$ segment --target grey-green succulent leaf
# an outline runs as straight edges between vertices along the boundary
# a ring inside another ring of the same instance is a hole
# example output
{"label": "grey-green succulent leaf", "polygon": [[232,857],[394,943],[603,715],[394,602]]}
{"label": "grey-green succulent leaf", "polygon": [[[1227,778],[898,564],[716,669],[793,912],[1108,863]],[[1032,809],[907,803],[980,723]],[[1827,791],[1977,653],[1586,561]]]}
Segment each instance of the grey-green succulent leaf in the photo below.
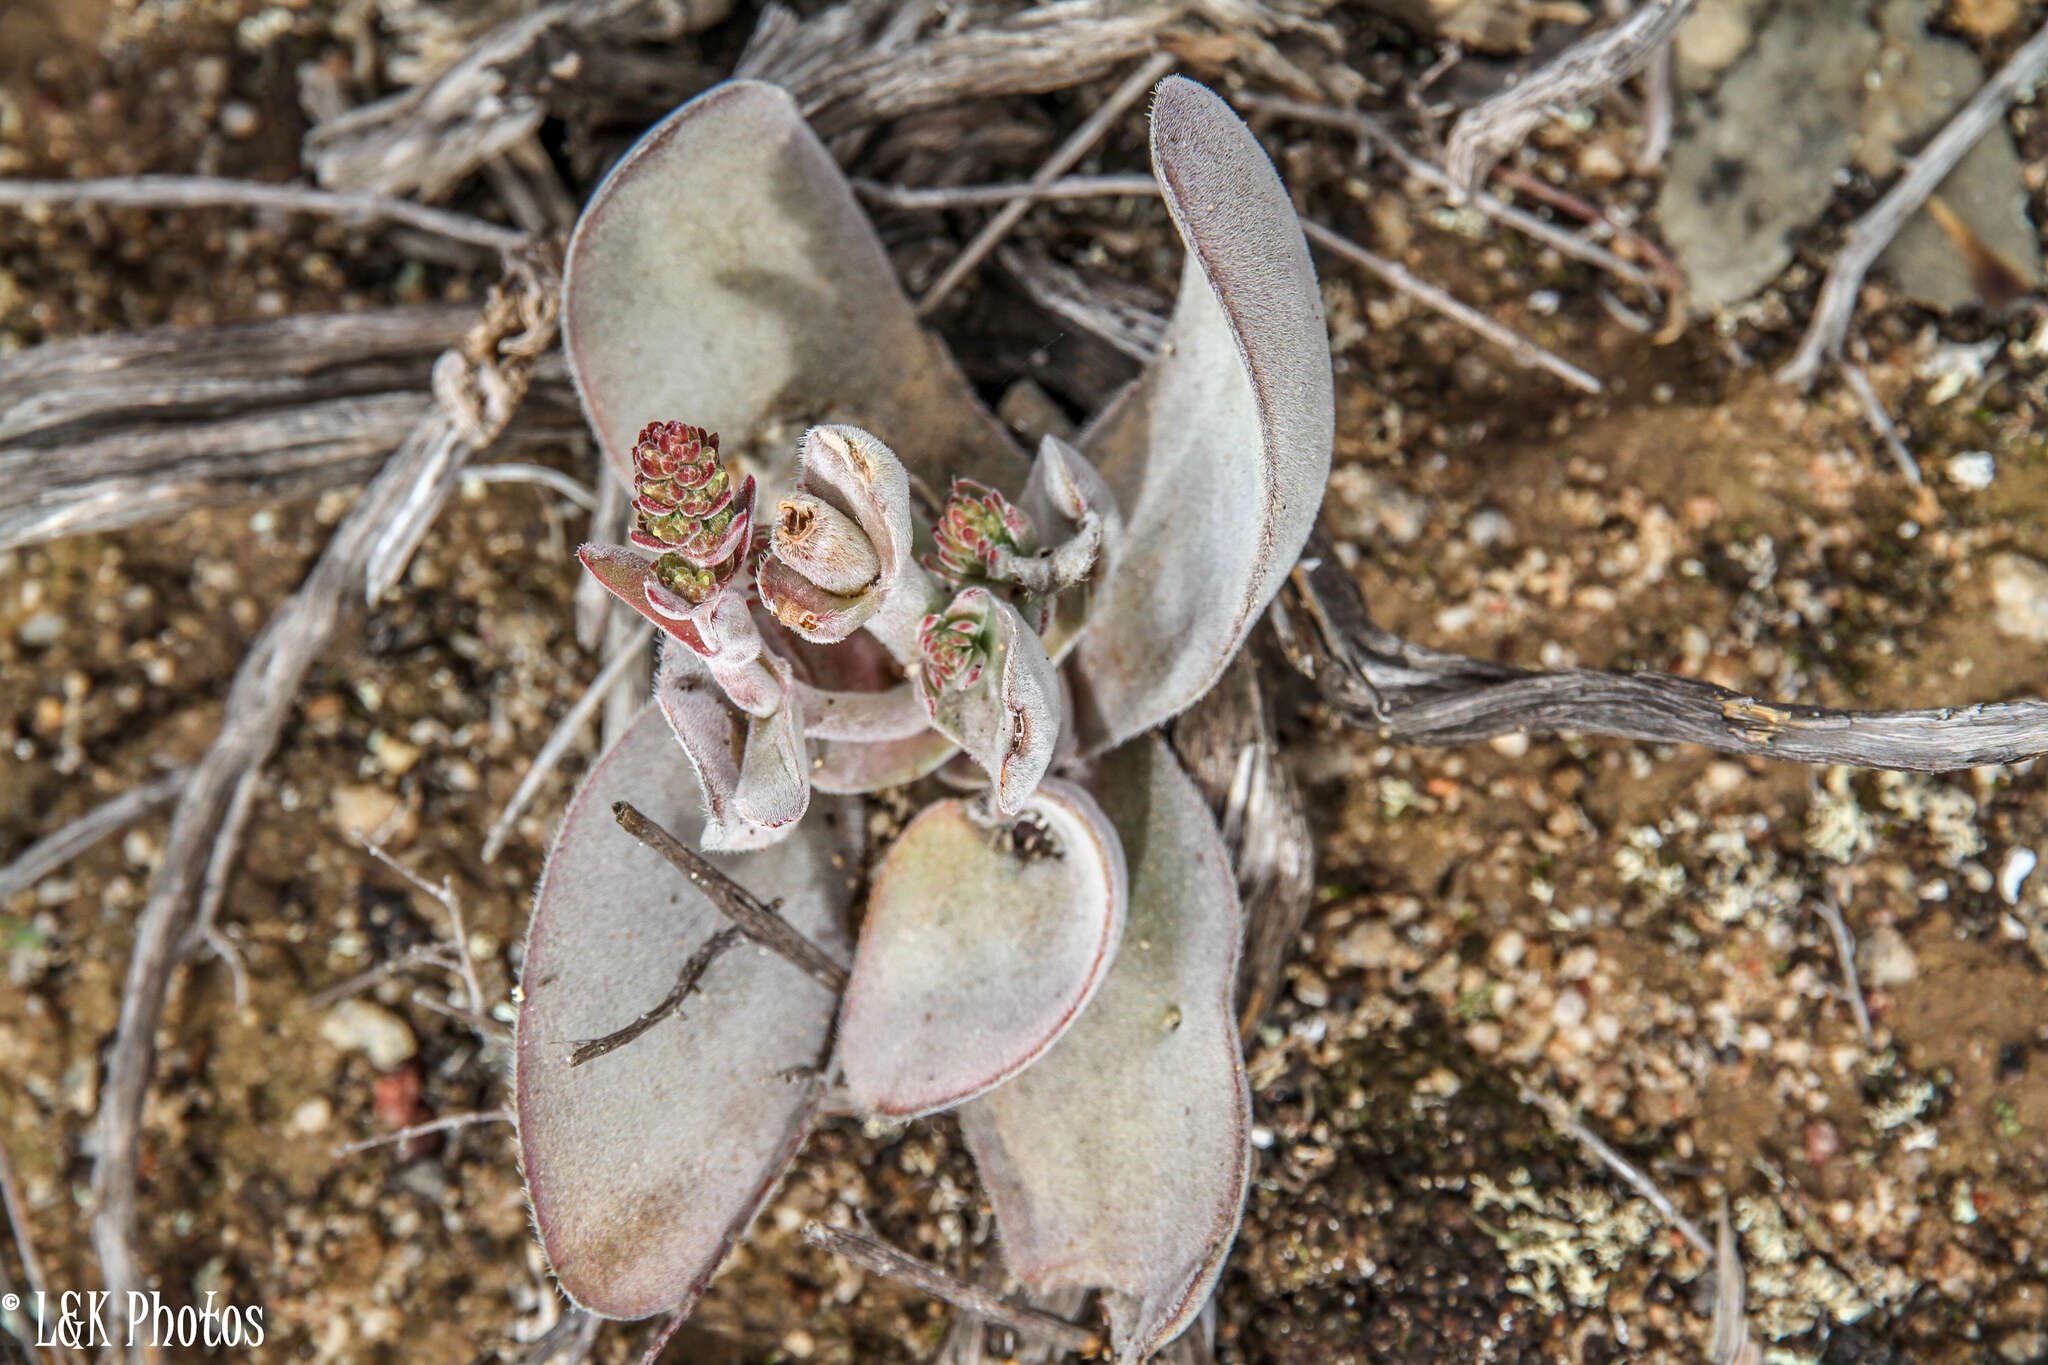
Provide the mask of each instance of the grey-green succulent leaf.
{"label": "grey-green succulent leaf", "polygon": [[1328,474],[1334,423],[1333,385],[1320,297],[1305,241],[1286,191],[1256,139],[1222,100],[1193,81],[1171,76],[1155,92],[1151,134],[1152,166],[1187,251],[1179,297],[1159,359],[1084,439],[1124,513],[1125,529],[1101,575],[1093,622],[1072,655],[1084,751],[1099,752],[1157,725],[1188,707],[1214,684],[1295,562],[1315,519]]}
{"label": "grey-green succulent leaf", "polygon": [[[610,1317],[633,1318],[692,1304],[778,1182],[808,1129],[818,1087],[790,1074],[815,1070],[825,1057],[836,1001],[785,961],[744,943],[713,962],[678,1020],[663,1021],[623,1047],[572,1068],[575,1045],[616,1031],[671,992],[683,962],[726,922],[678,872],[616,827],[611,803],[628,799],[688,843],[700,838],[702,795],[676,754],[668,723],[651,705],[595,766],[573,800],[539,888],[526,950],[515,1054],[515,1092],[523,1164],[540,1238],[563,1289],[581,1306]],[[845,862],[859,856],[859,812],[848,802],[828,801],[790,838],[764,851],[716,858],[720,866],[829,952],[847,952]]]}
{"label": "grey-green succulent leaf", "polygon": [[754,81],[729,81],[687,103],[646,134],[611,171],[585,208],[569,247],[564,274],[563,342],[585,408],[615,472],[631,485],[633,443],[643,423],[680,417],[744,442],[769,419],[810,420],[824,413],[886,434],[917,477],[938,488],[956,473],[1000,483],[1023,477],[1024,459],[977,401],[945,347],[919,325],[878,239],[836,163],[783,89]]}
{"label": "grey-green succulent leaf", "polygon": [[[665,645],[655,687],[655,701],[696,778],[702,795],[703,847],[731,851],[759,849],[790,835],[809,805],[808,758],[798,716],[790,700],[760,716],[738,711],[707,664],[686,647],[672,642]],[[787,664],[771,656],[779,667],[778,682],[788,689]]]}
{"label": "grey-green succulent leaf", "polygon": [[1119,1360],[1129,1365],[1166,1345],[1191,1322],[1209,1296],[1238,1226],[1250,1167],[1249,1096],[1232,1006],[1242,918],[1233,876],[1211,816],[1199,793],[1161,739],[1146,736],[1101,758],[1086,784],[1112,822],[1129,862],[1129,910],[1117,959],[1087,1009],[1038,1062],[958,1110],[961,1126],[987,1185],[1011,1270],[1035,1291],[1077,1286],[1103,1289]]}
{"label": "grey-green succulent leaf", "polygon": [[871,1113],[903,1117],[944,1109],[1002,1084],[1039,1058],[1084,1011],[1116,955],[1125,923],[1126,879],[1122,847],[1098,805],[1083,789],[1054,779],[1041,785],[1013,822],[990,822],[968,801],[948,798],[925,808],[905,829],[878,866],[840,1019],[838,1056],[852,1100]]}

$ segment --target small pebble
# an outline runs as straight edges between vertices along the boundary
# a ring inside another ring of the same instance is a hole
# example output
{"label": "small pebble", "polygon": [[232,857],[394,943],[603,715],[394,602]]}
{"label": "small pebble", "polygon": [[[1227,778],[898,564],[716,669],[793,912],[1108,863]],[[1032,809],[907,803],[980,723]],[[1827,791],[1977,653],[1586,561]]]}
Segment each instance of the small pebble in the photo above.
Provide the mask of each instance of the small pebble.
{"label": "small pebble", "polygon": [[336,1048],[363,1052],[378,1071],[389,1071],[410,1059],[417,1051],[417,1042],[410,1027],[394,1013],[371,1002],[351,999],[340,1002],[330,1010],[321,1025],[321,1036]]}
{"label": "small pebble", "polygon": [[1330,998],[1328,987],[1320,977],[1309,971],[1301,971],[1292,982],[1292,993],[1297,1001],[1311,1009],[1319,1009],[1328,1005]]}
{"label": "small pebble", "polygon": [[321,1133],[329,1127],[333,1116],[332,1104],[325,1098],[316,1096],[303,1101],[293,1109],[290,1120],[290,1126],[293,1132],[308,1135]]}
{"label": "small pebble", "polygon": [[2001,897],[2007,905],[2017,905],[2022,890],[2026,881],[2038,864],[2038,855],[2029,848],[2018,846],[2010,850],[2001,867],[1998,877],[1998,886]]}
{"label": "small pebble", "polygon": [[16,637],[22,647],[36,649],[45,648],[54,643],[61,636],[65,622],[62,614],[51,610],[42,610],[31,615],[17,628]]}
{"label": "small pebble", "polygon": [[1511,543],[1514,537],[1513,524],[1505,514],[1497,508],[1483,507],[1474,512],[1467,520],[1466,535],[1474,546],[1484,549]]}
{"label": "small pebble", "polygon": [[1993,456],[1987,451],[1978,450],[1959,454],[1946,461],[1946,470],[1949,480],[1961,488],[1971,491],[1980,491],[1990,486],[1995,478],[1996,468]]}
{"label": "small pebble", "polygon": [[1896,928],[1886,925],[1877,928],[1865,936],[1858,948],[1857,957],[1864,984],[1882,989],[1910,983],[1917,978],[1918,968],[1916,956]]}

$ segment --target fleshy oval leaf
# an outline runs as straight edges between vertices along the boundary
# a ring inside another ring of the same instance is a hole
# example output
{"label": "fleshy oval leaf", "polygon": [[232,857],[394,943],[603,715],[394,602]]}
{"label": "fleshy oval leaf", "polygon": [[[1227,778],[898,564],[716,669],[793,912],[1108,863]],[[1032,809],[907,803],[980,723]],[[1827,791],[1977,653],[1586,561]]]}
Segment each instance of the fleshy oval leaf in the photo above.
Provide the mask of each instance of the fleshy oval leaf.
{"label": "fleshy oval leaf", "polygon": [[1041,1057],[1084,1010],[1114,959],[1125,923],[1127,891],[1123,851],[1099,806],[1084,790],[1063,781],[1044,782],[1014,822],[978,821],[969,802],[949,798],[927,807],[905,829],[878,867],[840,1019],[839,1060],[853,1101],[871,1113],[907,1117],[946,1108],[999,1085]]}
{"label": "fleshy oval leaf", "polygon": [[[616,827],[610,805],[627,799],[692,845],[700,837],[702,798],[658,711],[650,705],[593,769],[574,799],[543,874],[527,943],[515,1053],[515,1091],[523,1165],[541,1242],[564,1290],[579,1304],[605,1316],[631,1318],[693,1304],[780,1178],[806,1133],[818,1087],[789,1073],[818,1067],[827,1050],[836,1001],[779,957],[744,942],[713,962],[681,1012],[613,1051],[571,1067],[574,1045],[612,1033],[668,995],[685,960],[727,923],[679,873]],[[847,864],[857,859],[859,821],[854,807],[833,801],[775,848],[714,861],[830,953],[846,952]]]}
{"label": "fleshy oval leaf", "polygon": [[1186,251],[1181,288],[1161,356],[1084,440],[1124,512],[1124,526],[1095,599],[1093,622],[1072,655],[1084,752],[1101,752],[1185,710],[1214,684],[1292,567],[1312,527],[1328,476],[1334,423],[1332,376],[1321,301],[1308,250],[1286,191],[1257,140],[1221,99],[1193,81],[1169,76],[1155,92],[1150,135],[1154,172]]}
{"label": "fleshy oval leaf", "polygon": [[617,475],[630,480],[633,439],[646,422],[681,419],[710,428],[742,446],[765,419],[812,420],[828,415],[892,434],[906,463],[935,488],[954,472],[1000,481],[1022,477],[1022,456],[976,400],[945,347],[919,325],[875,233],[835,162],[782,88],[744,80],[721,83],[683,106],[641,138],[604,179],[579,221],[566,257],[562,325],[569,363],[593,427]]}
{"label": "fleshy oval leaf", "polygon": [[1087,783],[1122,841],[1129,866],[1130,900],[1122,947],[1098,994],[1063,1038],[1033,1066],[959,1110],[960,1123],[990,1193],[1009,1266],[1034,1291],[1081,1285],[1104,1290],[1119,1360],[1128,1364],[1162,1348],[1193,1320],[1211,1291],[1238,1226],[1249,1172],[1249,1096],[1231,1001],[1242,923],[1237,893],[1215,825],[1198,791],[1161,740],[1147,736],[1104,757]]}

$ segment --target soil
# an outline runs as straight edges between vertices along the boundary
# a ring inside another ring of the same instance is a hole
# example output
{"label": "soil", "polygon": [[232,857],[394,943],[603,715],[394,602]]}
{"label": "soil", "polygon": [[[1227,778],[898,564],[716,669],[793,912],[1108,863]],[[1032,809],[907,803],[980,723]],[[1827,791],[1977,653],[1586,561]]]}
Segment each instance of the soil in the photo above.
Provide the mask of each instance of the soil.
{"label": "soil", "polygon": [[[1215,1353],[1225,1363],[1701,1360],[1710,1306],[1702,1259],[1520,1092],[1559,1096],[1708,1230],[1725,1206],[1748,1272],[1748,1316],[1769,1361],[2048,1361],[2048,874],[2000,889],[2014,852],[2048,849],[2048,776],[2032,762],[1930,778],[1824,771],[1611,740],[1519,737],[1447,751],[1391,751],[1282,688],[1281,725],[1318,829],[1317,896],[1283,995],[1250,1044],[1259,1155],[1243,1229],[1219,1293]],[[1988,566],[2003,551],[2048,559],[2048,357],[2038,310],[1935,318],[1868,291],[1859,320],[1873,378],[1930,479],[1918,493],[1901,479],[1849,396],[1773,384],[1818,277],[1813,254],[1744,322],[1701,320],[1663,347],[1613,317],[1592,271],[1363,179],[1341,136],[1274,124],[1266,140],[1309,208],[1609,381],[1601,397],[1572,396],[1373,283],[1325,265],[1339,382],[1338,468],[1324,518],[1383,624],[1415,641],[1525,664],[1674,668],[1762,696],[1866,707],[1932,705],[2040,694],[2048,646],[1999,632]],[[219,922],[247,968],[246,1001],[223,961],[201,955],[176,979],[144,1127],[142,1241],[165,1297],[264,1306],[270,1337],[250,1360],[510,1360],[560,1312],[529,1230],[508,1126],[493,1121],[341,1157],[336,1145],[506,1103],[504,1043],[416,1002],[446,985],[431,973],[392,976],[363,993],[415,1046],[383,1071],[339,1036],[318,993],[445,934],[443,909],[367,858],[346,830],[375,826],[396,858],[459,895],[493,1015],[507,1019],[531,886],[594,735],[557,771],[494,864],[476,850],[543,738],[597,670],[572,637],[576,511],[528,486],[469,488],[440,520],[399,590],[346,628],[310,676],[262,784]],[[208,744],[242,649],[314,559],[345,492],[0,554],[0,858]],[[296,61],[332,55],[339,7],[29,1],[0,15],[0,174],[76,176],[194,168],[271,179],[297,173]],[[951,1310],[801,1246],[796,1228],[837,1203],[861,1209],[881,1237],[973,1278],[995,1255],[988,1207],[949,1120],[891,1128],[827,1121],[668,1359],[927,1361],[947,1334]],[[408,262],[378,233],[302,220],[96,211],[0,215],[0,351],[98,331],[478,295],[488,279]],[[101,844],[0,909],[0,1127],[53,1290],[96,1285],[85,1214],[97,1080],[165,817]],[[938,321],[992,401],[1025,376],[1079,417],[1132,363],[1040,312],[993,272]],[[1068,258],[1170,295],[1175,256],[1156,205],[1035,210],[1022,230]],[[1538,136],[1526,168],[1568,184],[1590,145],[1629,151],[1632,122],[1611,111]],[[1857,939],[1872,1032],[1860,1033],[1820,904],[1832,896]],[[881,221],[913,282],[947,259],[928,219]],[[1925,362],[1947,344],[1999,341],[1980,375],[1945,395]],[[1988,450],[1997,476],[1980,491],[1948,475],[1952,456]],[[1134,120],[1090,168],[1142,165]],[[597,1358],[626,1359],[645,1329],[607,1328]],[[1643,212],[1650,186],[1607,185],[1601,202]],[[2041,166],[2048,134],[2027,125],[2022,160]],[[564,449],[551,462],[591,480],[588,453]],[[1380,60],[1427,66],[1426,47]]]}

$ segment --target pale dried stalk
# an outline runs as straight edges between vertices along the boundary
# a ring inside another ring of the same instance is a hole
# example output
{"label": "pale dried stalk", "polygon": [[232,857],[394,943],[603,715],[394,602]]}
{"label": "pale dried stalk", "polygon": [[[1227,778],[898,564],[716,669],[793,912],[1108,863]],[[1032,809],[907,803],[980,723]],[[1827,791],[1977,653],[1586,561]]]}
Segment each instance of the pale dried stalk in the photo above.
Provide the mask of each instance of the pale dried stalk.
{"label": "pale dried stalk", "polygon": [[414,888],[440,905],[447,916],[460,977],[464,985],[469,1008],[472,1012],[483,1010],[485,998],[476,973],[470,950],[464,915],[450,880],[444,877],[438,885],[429,882],[390,854],[382,845],[359,829],[355,835],[368,855],[396,873]]}
{"label": "pale dried stalk", "polygon": [[[1090,279],[1053,259],[1041,247],[1019,245],[1000,248],[997,260],[1039,307],[1095,336],[1144,365],[1156,357],[1165,335],[1167,320],[1156,308],[1148,293],[1116,280]],[[1150,194],[1157,195],[1157,185],[1147,178]]]}
{"label": "pale dried stalk", "polygon": [[[1279,96],[1239,95],[1233,100],[1240,108],[1339,129],[1371,143],[1393,156],[1406,174],[1449,196],[1452,192],[1452,180],[1440,167],[1412,151],[1385,125],[1363,113],[1327,107]],[[1482,215],[1513,228],[1568,257],[1595,266],[1641,287],[1652,287],[1657,283],[1652,272],[1587,239],[1482,190],[1474,190],[1467,201],[1468,206]]]}
{"label": "pale dried stalk", "polygon": [[1604,387],[1596,377],[1527,339],[1393,262],[1366,250],[1347,237],[1304,217],[1301,224],[1309,240],[1368,270],[1388,284],[1459,323],[1511,354],[1522,365],[1545,370],[1573,387],[1597,395]]}
{"label": "pale dried stalk", "polygon": [[[302,495],[362,481],[431,409],[424,391],[436,356],[461,339],[475,309],[428,307],[317,315],[205,328],[171,328],[53,343],[0,359],[0,548],[167,518],[199,505]],[[556,442],[582,426],[559,356],[535,362],[540,396],[506,443]]]}
{"label": "pale dried stalk", "polygon": [[1864,408],[1866,418],[1909,483],[1916,488],[1923,485],[1924,479],[1918,464],[1900,436],[1896,426],[1871,382],[1867,373],[1861,366],[1844,362],[1842,366],[1844,379]]}
{"label": "pale dried stalk", "polygon": [[[1083,157],[1131,106],[1144,97],[1173,67],[1176,59],[1169,53],[1156,53],[1129,75],[1055,150],[1028,182],[1033,188],[1043,188],[1055,182]],[[960,284],[1030,209],[1030,199],[1014,199],[990,219],[918,301],[916,313],[926,317]]]}
{"label": "pale dried stalk", "polygon": [[[1914,711],[1862,711],[1764,702],[1700,680],[1653,671],[1529,670],[1442,652],[1401,639],[1374,624],[1357,585],[1318,533],[1280,602],[1283,642],[1295,667],[1318,682],[1324,699],[1340,716],[1397,744],[1456,745],[1504,734],[1574,732],[1654,742],[1691,742],[1724,752],[1808,763],[1937,772],[2014,761],[2048,752],[2048,702],[2028,700]],[[1297,629],[1290,607],[1298,607],[1306,621]]]}
{"label": "pale dried stalk", "polygon": [[1653,1181],[1579,1120],[1561,1100],[1524,1087],[1521,1091],[1523,1101],[1542,1110],[1555,1126],[1576,1140],[1592,1155],[1611,1170],[1655,1208],[1663,1218],[1713,1264],[1717,1249],[1697,1224],[1681,1212]]}
{"label": "pale dried stalk", "polygon": [[484,465],[474,465],[465,470],[464,479],[484,484],[501,483],[521,483],[541,486],[563,497],[586,511],[594,511],[598,505],[598,496],[585,485],[561,471],[542,465],[520,462],[500,462]]}
{"label": "pale dried stalk", "polygon": [[1830,885],[1823,888],[1815,903],[1833,938],[1843,979],[1844,994],[1850,1006],[1861,1037],[1866,1044],[1872,1043],[1874,1032],[1856,961],[1856,943],[1845,919],[1834,888]]}
{"label": "pale dried stalk", "polygon": [[1709,1365],[1761,1365],[1762,1355],[1750,1331],[1746,1318],[1746,1283],[1725,1194],[1718,1207],[1715,1264],[1715,1288],[1708,1349]]}
{"label": "pale dried stalk", "polygon": [[92,1182],[92,1238],[105,1286],[120,1298],[145,1280],[136,1251],[139,1125],[155,1056],[155,1039],[181,943],[192,919],[208,859],[221,833],[233,794],[245,774],[268,758],[293,707],[306,670],[340,623],[351,586],[359,580],[371,546],[443,441],[456,439],[451,418],[437,412],[420,423],[341,522],[301,587],[274,614],[245,657],[229,690],[219,735],[194,769],[173,816],[162,863],[137,927],[95,1127],[97,1150]]}
{"label": "pale dried stalk", "polygon": [[0,903],[42,880],[103,839],[122,830],[178,799],[189,777],[190,769],[179,766],[122,793],[23,850],[15,859],[0,868]]}
{"label": "pale dried stalk", "polygon": [[335,1158],[340,1159],[379,1147],[407,1142],[418,1137],[486,1123],[500,1122],[516,1124],[516,1117],[507,1109],[457,1114],[402,1128],[390,1133],[337,1146],[334,1150]]}
{"label": "pale dried stalk", "polygon": [[989,22],[920,32],[942,16],[938,5],[902,6],[890,0],[850,0],[800,22],[784,5],[768,4],[733,75],[771,81],[788,89],[812,125],[825,137],[967,100],[1056,91],[1102,78],[1126,62],[1155,50],[1164,31],[1190,11],[1183,3],[1108,7],[1090,0],[1067,0],[1020,9]]}
{"label": "pale dried stalk", "polygon": [[[601,466],[595,504],[589,526],[589,540],[596,543],[614,543],[625,540],[632,511],[625,483],[608,469]],[[593,652],[603,641],[615,600],[596,575],[580,574],[574,591],[575,637],[580,648]]]}
{"label": "pale dried stalk", "polygon": [[529,240],[527,232],[383,194],[324,190],[305,186],[203,176],[141,175],[76,181],[33,181],[0,179],[0,207],[63,204],[160,209],[234,207],[307,214],[368,222],[389,222],[499,251],[514,249]]}
{"label": "pale dried stalk", "polygon": [[1017,1305],[981,1287],[967,1282],[870,1237],[813,1221],[802,1227],[805,1242],[843,1257],[872,1272],[903,1283],[964,1310],[1070,1352],[1090,1356],[1100,1350],[1100,1337],[1086,1328],[1037,1309]]}
{"label": "pale dried stalk", "polygon": [[1105,197],[1158,197],[1157,183],[1150,175],[1126,174],[1063,176],[1045,183],[991,184],[920,188],[854,177],[851,182],[858,194],[871,202],[906,211],[931,211],[1005,205],[1020,201],[1035,203]]}
{"label": "pale dried stalk", "polygon": [[492,863],[511,833],[514,824],[541,785],[615,687],[635,664],[642,663],[654,627],[643,622],[633,632],[629,642],[614,655],[554,728],[502,812],[490,828],[482,845],[481,860]]}
{"label": "pale dried stalk", "polygon": [[1915,158],[1893,187],[1851,227],[1825,279],[1814,312],[1795,355],[1777,373],[1778,381],[1804,388],[1812,384],[1825,360],[1839,357],[1864,278],[1905,222],[1924,205],[1930,195],[2024,90],[2030,92],[2048,69],[2048,25],[2043,26],[1972,96]]}
{"label": "pale dried stalk", "polygon": [[[594,37],[616,44],[631,42],[655,15],[662,35],[669,38],[724,17],[730,6],[718,0],[674,6],[640,0],[568,0],[515,16],[481,34],[467,52],[429,81],[320,122],[305,137],[303,152],[319,183],[335,188],[437,198],[486,163],[515,152],[537,132],[548,115],[550,97],[557,97],[591,66],[581,48]],[[679,22],[668,23],[663,10],[673,10]]]}
{"label": "pale dried stalk", "polygon": [[1588,106],[1619,86],[1666,46],[1696,0],[1650,0],[1624,22],[1571,45],[1550,62],[1510,88],[1465,111],[1454,124],[1446,145],[1445,168],[1456,195],[1469,194],[1481,184],[1492,165],[1556,112]]}

